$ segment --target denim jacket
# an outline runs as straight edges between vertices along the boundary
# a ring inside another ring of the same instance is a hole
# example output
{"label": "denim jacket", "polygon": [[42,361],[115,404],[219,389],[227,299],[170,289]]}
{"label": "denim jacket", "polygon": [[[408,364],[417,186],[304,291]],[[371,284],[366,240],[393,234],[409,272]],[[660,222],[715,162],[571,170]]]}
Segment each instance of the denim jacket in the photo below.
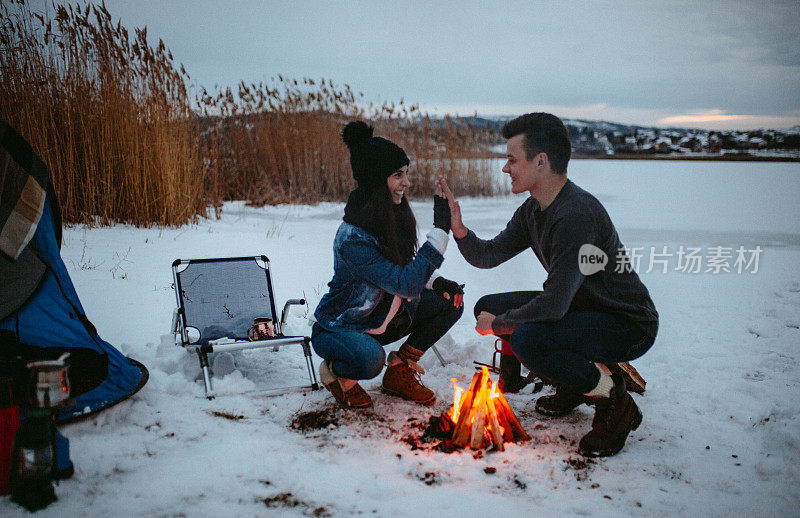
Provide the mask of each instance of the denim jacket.
{"label": "denim jacket", "polygon": [[380,254],[377,238],[361,228],[343,221],[334,239],[334,276],[328,284],[329,290],[322,298],[315,311],[314,318],[320,326],[330,331],[354,331],[361,332],[379,327],[387,316],[394,295],[401,297],[410,309],[415,308],[421,293],[432,274],[443,263],[443,255],[430,241],[426,241],[419,249],[413,260],[404,267],[392,262]]}

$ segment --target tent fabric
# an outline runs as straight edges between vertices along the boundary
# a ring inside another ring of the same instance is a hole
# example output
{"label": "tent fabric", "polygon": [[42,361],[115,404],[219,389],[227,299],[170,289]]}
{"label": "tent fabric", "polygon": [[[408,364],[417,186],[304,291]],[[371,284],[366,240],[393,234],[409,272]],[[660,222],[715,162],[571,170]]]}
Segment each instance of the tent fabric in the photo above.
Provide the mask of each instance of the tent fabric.
{"label": "tent fabric", "polygon": [[45,266],[31,247],[27,246],[33,237],[43,213],[49,179],[46,167],[25,140],[4,121],[0,121],[0,277],[3,281],[0,285],[0,320],[5,319],[20,307],[33,295],[45,272]]}
{"label": "tent fabric", "polygon": [[43,211],[49,177],[47,167],[25,140],[4,121],[0,121],[0,251],[13,260],[17,259],[34,234]]}
{"label": "tent fabric", "polygon": [[[0,277],[3,284],[37,284],[34,292],[23,301],[17,300],[22,305],[0,321],[0,330],[12,331],[20,343],[36,348],[41,348],[44,357],[48,349],[75,350],[77,359],[95,355],[80,354],[82,348],[101,354],[107,361],[93,363],[106,366],[106,372],[102,373],[100,383],[86,392],[75,396],[76,405],[61,412],[59,421],[73,420],[100,411],[133,395],[145,384],[148,378],[148,371],[142,364],[126,357],[106,341],[102,340],[86,316],[65,265],[60,255],[60,210],[51,189],[46,189],[47,195],[33,238],[19,254],[20,259],[31,253],[45,267],[40,279],[36,279],[41,271],[34,261],[20,265],[4,256],[0,262]],[[7,204],[3,190],[3,204]]]}
{"label": "tent fabric", "polygon": [[44,276],[46,267],[31,247],[27,247],[14,262],[0,254],[0,278],[2,282],[0,286],[0,320],[5,319],[23,306],[25,302],[31,298],[39,286],[41,280]]}

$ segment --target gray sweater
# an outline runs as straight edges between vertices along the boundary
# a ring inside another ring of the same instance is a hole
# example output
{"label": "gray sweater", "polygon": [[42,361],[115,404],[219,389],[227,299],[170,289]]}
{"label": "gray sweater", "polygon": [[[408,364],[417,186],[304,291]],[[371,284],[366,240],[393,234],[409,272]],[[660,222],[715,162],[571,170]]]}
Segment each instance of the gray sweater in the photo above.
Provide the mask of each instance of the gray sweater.
{"label": "gray sweater", "polygon": [[[623,246],[606,210],[596,198],[568,180],[551,204],[544,212],[535,198],[529,197],[516,211],[504,230],[491,240],[480,239],[471,231],[464,237],[456,240],[460,252],[469,263],[478,268],[492,268],[504,262],[530,247],[548,273],[542,293],[526,304],[497,316],[493,324],[493,332],[498,335],[508,334],[521,325],[530,322],[559,321],[569,311],[597,311],[621,315],[636,323],[651,337],[655,337],[658,329],[658,314],[647,290],[636,273],[629,268],[617,272],[617,258]],[[605,269],[588,276],[582,275],[579,265],[579,250],[583,244],[591,244],[603,250],[608,258]]]}

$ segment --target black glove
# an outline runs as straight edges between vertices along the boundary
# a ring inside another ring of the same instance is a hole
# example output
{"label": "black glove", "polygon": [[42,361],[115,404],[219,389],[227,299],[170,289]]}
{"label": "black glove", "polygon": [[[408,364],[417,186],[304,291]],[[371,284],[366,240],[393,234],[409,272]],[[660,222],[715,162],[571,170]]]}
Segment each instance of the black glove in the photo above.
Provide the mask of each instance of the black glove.
{"label": "black glove", "polygon": [[432,284],[432,289],[446,299],[452,301],[455,307],[461,307],[463,304],[464,284],[460,284],[454,281],[441,277],[437,277]]}
{"label": "black glove", "polygon": [[451,226],[451,217],[450,208],[447,199],[441,196],[434,195],[434,221],[433,223],[434,227],[439,228],[449,233]]}

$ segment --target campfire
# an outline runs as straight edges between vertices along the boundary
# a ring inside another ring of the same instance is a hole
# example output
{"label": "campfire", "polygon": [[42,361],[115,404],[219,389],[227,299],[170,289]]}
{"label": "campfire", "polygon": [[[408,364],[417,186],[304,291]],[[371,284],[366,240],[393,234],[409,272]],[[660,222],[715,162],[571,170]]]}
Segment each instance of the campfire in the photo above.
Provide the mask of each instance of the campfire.
{"label": "campfire", "polygon": [[468,446],[474,450],[494,447],[500,451],[505,451],[504,443],[522,441],[530,438],[523,428],[504,396],[498,389],[496,384],[490,380],[488,368],[483,367],[481,371],[475,374],[467,391],[454,384],[454,402],[450,410],[441,416],[439,426],[445,434],[451,433],[450,440],[455,447],[463,448]]}

